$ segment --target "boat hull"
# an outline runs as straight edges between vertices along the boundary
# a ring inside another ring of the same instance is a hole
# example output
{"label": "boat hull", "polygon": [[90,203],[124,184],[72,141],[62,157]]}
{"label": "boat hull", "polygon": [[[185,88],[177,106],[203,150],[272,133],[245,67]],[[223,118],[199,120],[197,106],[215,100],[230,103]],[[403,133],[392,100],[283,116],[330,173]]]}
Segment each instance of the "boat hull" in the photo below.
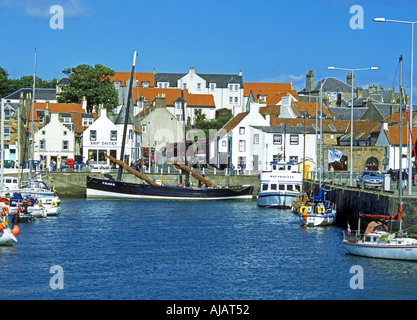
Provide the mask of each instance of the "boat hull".
{"label": "boat hull", "polygon": [[240,199],[251,199],[253,194],[253,186],[248,186],[224,188],[197,188],[173,186],[157,186],[146,184],[142,184],[123,182],[119,181],[87,177],[86,198],[122,198],[145,199],[181,200],[217,200]]}
{"label": "boat hull", "polygon": [[342,244],[345,250],[354,255],[366,257],[387,259],[404,260],[410,260],[417,261],[417,245],[370,245],[354,243],[347,241],[343,241]]}
{"label": "boat hull", "polygon": [[257,204],[259,207],[278,208],[290,208],[292,204],[298,197],[298,192],[297,194],[270,192],[265,192],[261,193],[258,193],[257,198]]}
{"label": "boat hull", "polygon": [[308,214],[306,218],[303,214],[299,213],[299,217],[301,225],[308,227],[326,226],[334,224],[336,220],[336,213],[326,214]]}
{"label": "boat hull", "polygon": [[0,237],[0,246],[10,246],[14,244],[17,240],[15,236],[12,233],[10,229],[11,228],[5,228],[3,231],[1,236]]}

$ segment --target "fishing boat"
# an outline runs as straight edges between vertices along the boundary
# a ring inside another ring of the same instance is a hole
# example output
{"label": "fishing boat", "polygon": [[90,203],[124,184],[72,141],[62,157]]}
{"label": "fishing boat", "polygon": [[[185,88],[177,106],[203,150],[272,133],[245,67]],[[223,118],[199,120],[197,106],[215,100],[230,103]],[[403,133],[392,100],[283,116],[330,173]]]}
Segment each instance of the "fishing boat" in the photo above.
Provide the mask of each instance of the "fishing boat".
{"label": "fishing boat", "polygon": [[328,226],[334,224],[336,220],[337,211],[336,208],[336,204],[330,201],[325,198],[325,189],[320,188],[317,195],[307,200],[300,205],[294,204],[292,209],[299,208],[297,212],[301,225],[307,227]]}
{"label": "fishing boat", "polygon": [[[192,170],[187,165],[187,158],[184,165],[172,160],[173,165],[185,172],[186,176],[185,183],[181,185],[171,186],[157,183],[143,174],[133,169],[124,163],[124,150],[127,132],[127,128],[129,116],[129,110],[131,102],[131,94],[136,58],[136,50],[133,59],[126,108],[126,114],[121,146],[120,159],[107,155],[108,159],[119,166],[118,175],[117,179],[113,179],[110,175],[106,175],[107,179],[96,178],[88,176],[86,184],[86,198],[125,198],[148,199],[183,200],[215,200],[238,199],[251,199],[253,192],[253,186],[249,185],[241,186],[222,187],[218,186]],[[131,183],[122,181],[122,174],[124,169],[142,179],[146,183]],[[190,174],[206,185],[204,187],[191,187],[189,181]],[[185,125],[185,116],[184,103],[182,103],[183,113],[183,122]],[[184,134],[184,139],[186,138],[186,134]]]}
{"label": "fishing boat", "polygon": [[[403,218],[402,188],[399,186],[399,205],[395,215],[384,215],[368,213],[363,213],[359,214],[358,225],[356,232],[351,231],[349,225],[343,236],[342,245],[345,250],[354,255],[376,258],[417,261],[417,239],[409,238],[402,228]],[[389,221],[394,222],[398,222],[400,228],[395,232],[389,232],[385,222]],[[368,224],[365,232],[361,235],[361,219],[368,218],[374,220]],[[400,119],[402,119],[402,110],[403,92],[402,84],[400,84]],[[400,121],[400,149],[402,149],[402,121]],[[400,80],[402,83],[402,55],[400,61]],[[402,186],[402,176],[400,173],[399,178],[399,185]],[[399,166],[399,172],[402,171],[400,157]]]}
{"label": "fishing boat", "polygon": [[123,162],[111,156],[106,156],[111,160],[131,173],[144,180],[145,183],[135,183],[125,182],[108,177],[108,179],[95,178],[88,175],[86,193],[87,198],[125,198],[148,199],[179,200],[218,200],[241,199],[251,199],[253,192],[253,186],[249,185],[244,186],[220,187],[215,185],[189,168],[179,163],[173,163],[184,170],[188,170],[190,174],[207,185],[202,187],[178,186],[171,186],[162,184],[158,184],[146,176],[131,168]]}
{"label": "fishing boat", "polygon": [[290,208],[293,202],[299,197],[302,186],[302,174],[298,170],[298,166],[292,162],[280,163],[273,161],[269,164],[271,164],[272,171],[263,171],[260,173],[259,186],[257,193],[257,204],[259,207],[278,208]]}

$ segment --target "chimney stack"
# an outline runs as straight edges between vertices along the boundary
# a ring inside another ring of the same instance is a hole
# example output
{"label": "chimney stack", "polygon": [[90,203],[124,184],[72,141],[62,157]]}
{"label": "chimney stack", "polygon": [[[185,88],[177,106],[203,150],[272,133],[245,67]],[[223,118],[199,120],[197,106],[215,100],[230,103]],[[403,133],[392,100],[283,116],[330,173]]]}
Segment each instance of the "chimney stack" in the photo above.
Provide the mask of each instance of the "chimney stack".
{"label": "chimney stack", "polygon": [[311,92],[313,88],[314,84],[314,75],[313,70],[309,70],[306,76],[306,90],[307,92]]}

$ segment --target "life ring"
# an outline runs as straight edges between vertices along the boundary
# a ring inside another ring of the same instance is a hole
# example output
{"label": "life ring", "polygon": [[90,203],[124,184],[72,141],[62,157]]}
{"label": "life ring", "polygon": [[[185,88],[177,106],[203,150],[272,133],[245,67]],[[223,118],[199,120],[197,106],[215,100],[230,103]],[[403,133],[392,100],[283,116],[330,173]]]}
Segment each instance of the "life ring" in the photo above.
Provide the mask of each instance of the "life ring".
{"label": "life ring", "polygon": [[325,207],[324,206],[320,206],[317,208],[317,212],[320,214],[324,214],[325,212]]}
{"label": "life ring", "polygon": [[299,211],[303,214],[308,212],[308,208],[305,206],[301,206]]}
{"label": "life ring", "polygon": [[2,213],[6,212],[6,214],[9,214],[9,208],[7,207],[2,207]]}
{"label": "life ring", "polygon": [[58,204],[54,201],[52,201],[51,204],[52,205],[58,206]]}

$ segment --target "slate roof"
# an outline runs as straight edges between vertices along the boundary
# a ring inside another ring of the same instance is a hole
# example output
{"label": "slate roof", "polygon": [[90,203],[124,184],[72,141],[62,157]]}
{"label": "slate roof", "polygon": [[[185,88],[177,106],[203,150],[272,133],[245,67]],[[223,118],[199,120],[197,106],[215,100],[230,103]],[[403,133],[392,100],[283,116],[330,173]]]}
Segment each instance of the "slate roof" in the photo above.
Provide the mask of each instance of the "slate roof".
{"label": "slate roof", "polygon": [[[345,120],[351,120],[351,107],[329,107],[329,109],[334,118],[334,119]],[[363,116],[369,108],[361,107],[354,107],[353,118],[355,120],[361,120]]]}
{"label": "slate roof", "polygon": [[278,133],[299,134],[303,134],[304,132],[307,134],[314,134],[316,133],[315,129],[311,127],[306,127],[305,130],[303,126],[251,126],[253,127],[268,133]]}
{"label": "slate roof", "polygon": [[[321,85],[323,82],[323,86],[322,91],[325,92],[351,92],[352,88],[353,87],[344,82],[336,78],[332,77],[327,77],[315,83],[312,89],[311,93],[316,92],[320,92]],[[300,94],[306,94],[310,92],[308,90],[307,92],[305,88],[298,93]],[[356,90],[354,87],[354,91]]]}
{"label": "slate roof", "polygon": [[[52,100],[56,100],[56,88],[36,88],[35,91],[35,100],[46,100],[50,101]],[[28,93],[32,94],[32,88],[22,88],[18,90],[3,98],[6,99],[19,99],[21,95],[22,91],[24,99]]]}
{"label": "slate roof", "polygon": [[[206,81],[206,87],[208,88],[210,83],[216,83],[216,88],[227,88],[229,83],[236,83],[240,84],[241,89],[243,86],[243,77],[237,74],[205,74],[195,73]],[[158,82],[169,82],[169,87],[177,87],[177,81],[181,78],[187,75],[189,73],[155,73],[155,84]]]}
{"label": "slate roof", "polygon": [[[115,122],[114,122],[117,126],[117,124],[121,124],[124,125],[126,116],[126,105],[123,105],[117,117]],[[129,125],[133,125],[135,123],[132,121],[132,117],[131,114],[129,114],[128,123]]]}

